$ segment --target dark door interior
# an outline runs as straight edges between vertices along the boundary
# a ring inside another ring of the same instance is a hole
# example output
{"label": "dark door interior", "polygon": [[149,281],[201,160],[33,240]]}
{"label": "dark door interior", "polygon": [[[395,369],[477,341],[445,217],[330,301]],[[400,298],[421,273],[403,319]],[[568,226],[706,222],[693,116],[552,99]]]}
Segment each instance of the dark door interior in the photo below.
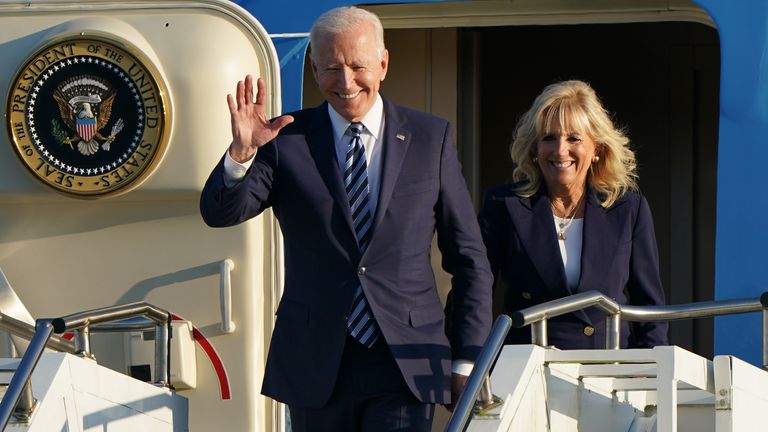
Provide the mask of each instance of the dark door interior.
{"label": "dark door interior", "polygon": [[[627,131],[638,159],[641,191],[648,199],[653,213],[660,257],[661,273],[669,303],[676,304],[713,299],[715,219],[719,81],[719,41],[716,29],[697,23],[653,23],[469,28],[460,32],[460,62],[473,64],[472,73],[460,74],[460,95],[473,103],[459,104],[459,128],[479,130],[479,187],[482,192],[494,185],[511,181],[512,169],[508,149],[514,125],[536,96],[547,84],[566,79],[580,79],[591,83],[616,122]],[[672,323],[670,335],[673,343],[707,356],[712,356],[712,320]]]}

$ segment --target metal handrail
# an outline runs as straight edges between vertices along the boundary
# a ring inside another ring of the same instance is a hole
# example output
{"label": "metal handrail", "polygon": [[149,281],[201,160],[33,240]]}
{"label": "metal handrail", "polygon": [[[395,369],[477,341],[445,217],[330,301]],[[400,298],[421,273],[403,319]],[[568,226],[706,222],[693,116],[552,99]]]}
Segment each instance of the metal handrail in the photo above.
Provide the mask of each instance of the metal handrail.
{"label": "metal handrail", "polygon": [[[711,317],[762,311],[762,367],[768,370],[768,292],[763,293],[759,298],[699,302],[676,305],[655,305],[649,306],[619,305],[617,312],[608,304],[618,304],[612,299],[597,291],[588,291],[537,305],[512,313],[513,324],[517,329],[532,324],[532,336],[540,335],[532,339],[533,343],[546,347],[546,325],[547,319],[590,307],[597,306],[602,310],[611,324],[606,329],[606,349],[616,349],[617,345],[608,342],[613,341],[617,344],[620,339],[620,326],[614,324],[619,320],[638,322],[665,321]],[[541,327],[534,330],[534,326]]]}
{"label": "metal handrail", "polygon": [[5,429],[22,395],[28,393],[25,389],[29,389],[29,379],[41,356],[44,351],[47,342],[53,331],[53,326],[50,319],[40,319],[36,321],[36,330],[25,353],[12,377],[5,394],[0,403],[0,431]]}
{"label": "metal handrail", "polygon": [[518,328],[546,319],[573,312],[589,307],[595,306],[603,311],[606,315],[619,313],[623,308],[614,300],[597,291],[588,291],[561,298],[529,307],[520,311],[513,312],[510,316],[515,327]]}
{"label": "metal handrail", "polygon": [[232,319],[232,305],[231,294],[232,290],[231,285],[231,273],[235,267],[234,261],[228,258],[221,261],[219,266],[220,270],[220,308],[222,325],[221,326],[223,332],[227,334],[233,333],[236,329],[236,325]]}
{"label": "metal handrail", "polygon": [[620,342],[618,333],[620,326],[620,318],[621,306],[614,300],[596,291],[590,291],[554,300],[527,308],[524,314],[520,311],[513,312],[511,316],[514,327],[519,328],[531,324],[532,342],[537,345],[547,346],[547,319],[584,309],[588,307],[596,307],[606,314],[606,325],[608,329],[615,330],[606,332],[606,338],[605,345],[607,349],[619,349]]}
{"label": "metal handrail", "polygon": [[678,305],[641,306],[625,305],[621,306],[621,311],[622,319],[629,321],[643,322],[654,321],[668,321],[686,319],[706,318],[721,315],[748,313],[760,311],[763,307],[760,297],[756,299],[742,299],[700,302]]}
{"label": "metal handrail", "polygon": [[155,361],[155,384],[165,386],[169,385],[169,367],[170,363],[169,348],[169,331],[172,315],[168,312],[145,302],[138,302],[129,304],[108,307],[77,313],[54,319],[38,319],[29,345],[16,370],[0,403],[0,430],[4,430],[23,395],[29,407],[20,415],[28,417],[35,403],[30,390],[30,378],[48,343],[54,332],[59,334],[73,330],[76,334],[76,353],[85,356],[90,356],[89,338],[90,326],[142,316],[154,321],[156,330]]}
{"label": "metal handrail", "polygon": [[589,291],[543,303],[512,313],[511,317],[500,315],[484,345],[465,387],[457,403],[445,430],[449,432],[460,432],[465,430],[478,397],[482,391],[493,398],[490,388],[489,375],[491,367],[500,351],[510,327],[520,328],[528,325],[532,325],[532,340],[536,345],[547,346],[547,319],[595,306],[605,314],[607,322],[606,349],[618,349],[620,337],[620,320],[639,322],[680,320],[746,313],[762,311],[763,345],[763,368],[768,370],[768,292],[763,293],[759,298],[700,302],[677,305],[636,306],[619,304],[613,299],[597,291]]}
{"label": "metal handrail", "polygon": [[141,316],[113,322],[102,323],[93,325],[90,326],[90,333],[103,333],[126,332],[144,332],[152,330],[156,327],[157,323],[150,319]]}
{"label": "metal handrail", "polygon": [[476,361],[462,393],[457,402],[445,431],[450,432],[457,432],[464,431],[475,406],[475,402],[481,389],[485,388],[488,394],[492,395],[488,378],[490,369],[499,353],[509,330],[512,325],[512,319],[505,315],[500,315],[496,320],[492,329]]}
{"label": "metal handrail", "polygon": [[[36,331],[35,326],[0,312],[0,328],[7,330],[10,333],[28,340],[31,340]],[[74,343],[61,337],[53,334],[47,342],[47,347],[57,351],[66,352],[74,354],[76,351]]]}
{"label": "metal handrail", "polygon": [[128,304],[99,308],[87,311],[76,313],[52,320],[54,328],[54,332],[59,334],[69,331],[75,331],[93,325],[132,318],[140,316],[144,316],[152,320],[158,324],[169,323],[171,318],[170,313],[145,302],[137,302]]}

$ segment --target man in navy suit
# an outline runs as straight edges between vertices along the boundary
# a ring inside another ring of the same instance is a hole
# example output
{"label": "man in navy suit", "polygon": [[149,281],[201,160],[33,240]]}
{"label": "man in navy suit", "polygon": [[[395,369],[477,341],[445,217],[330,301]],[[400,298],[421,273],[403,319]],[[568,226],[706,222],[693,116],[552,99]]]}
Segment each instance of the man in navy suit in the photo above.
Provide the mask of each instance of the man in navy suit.
{"label": "man in navy suit", "polygon": [[[269,351],[262,393],[289,405],[293,431],[430,431],[435,404],[450,404],[459,394],[490,329],[492,278],[477,222],[446,120],[395,105],[378,95],[379,86],[387,74],[388,60],[381,24],[375,14],[353,7],[333,9],[316,20],[311,33],[311,68],[326,102],[315,108],[307,109],[269,121],[265,115],[265,87],[258,79],[255,104],[251,76],[238,83],[235,97],[227,96],[232,119],[233,141],[205,185],[201,199],[201,214],[210,226],[230,226],[244,221],[271,207],[280,223],[285,240],[286,280]],[[450,342],[444,331],[445,318],[430,262],[430,246],[436,231],[445,269],[453,275]]]}

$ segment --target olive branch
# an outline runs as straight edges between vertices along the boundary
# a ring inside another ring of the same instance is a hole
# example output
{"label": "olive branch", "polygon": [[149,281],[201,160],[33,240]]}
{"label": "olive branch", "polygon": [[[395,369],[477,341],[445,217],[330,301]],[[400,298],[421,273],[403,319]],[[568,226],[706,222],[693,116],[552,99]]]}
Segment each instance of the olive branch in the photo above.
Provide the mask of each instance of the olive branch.
{"label": "olive branch", "polygon": [[62,144],[68,137],[65,131],[61,127],[58,121],[55,118],[51,120],[51,132],[53,136],[59,144]]}

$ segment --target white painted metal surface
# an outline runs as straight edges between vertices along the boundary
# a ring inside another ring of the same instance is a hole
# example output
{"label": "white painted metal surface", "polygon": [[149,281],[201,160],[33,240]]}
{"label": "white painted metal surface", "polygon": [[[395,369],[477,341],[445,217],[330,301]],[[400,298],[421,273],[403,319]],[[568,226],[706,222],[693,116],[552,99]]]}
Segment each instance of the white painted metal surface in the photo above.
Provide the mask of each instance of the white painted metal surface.
{"label": "white painted metal surface", "polygon": [[[45,353],[41,359],[32,377],[33,395],[39,401],[29,423],[11,423],[5,431],[44,432],[58,431],[79,432],[182,432],[188,430],[188,401],[169,389],[155,387],[98,365],[94,361],[63,353]],[[12,359],[0,359],[0,364],[4,368],[19,362]]]}
{"label": "white painted metal surface", "polygon": [[494,392],[506,402],[496,413],[498,418],[474,418],[467,430],[476,432],[495,431],[617,432],[621,431],[688,432],[749,432],[768,421],[768,372],[729,356],[719,356],[711,361],[677,347],[661,347],[639,350],[584,350],[562,351],[530,345],[505,346],[490,378]]}
{"label": "white painted metal surface", "polygon": [[[274,314],[277,271],[274,247],[276,228],[270,213],[225,231],[207,228],[198,214],[199,193],[207,176],[223,154],[232,137],[225,95],[233,92],[235,83],[249,73],[263,78],[271,92],[267,115],[280,114],[279,64],[272,42],[256,18],[229,0],[45,1],[0,1],[0,89],[4,89],[0,109],[5,109],[5,96],[18,69],[40,47],[57,38],[83,33],[104,35],[127,41],[155,66],[168,89],[170,141],[154,172],[138,187],[120,196],[95,200],[79,200],[56,193],[28,174],[15,156],[5,131],[0,135],[0,265],[33,317],[54,317],[95,308],[138,301],[147,301],[193,322],[223,361],[216,370],[197,345],[196,388],[180,391],[190,402],[192,431],[219,431],[224,418],[230,431],[261,431],[273,428],[273,402],[259,394]],[[121,372],[128,372],[126,336],[118,334],[92,334],[92,347],[99,363]],[[221,374],[229,374],[228,400],[223,400]],[[221,261],[229,259],[238,265],[222,273]],[[9,355],[7,347],[0,346],[0,357]]]}
{"label": "white painted metal surface", "polygon": [[715,415],[717,432],[732,432],[764,430],[768,429],[768,373],[732,356],[718,356],[714,358],[715,372],[714,378],[715,386],[716,407]]}

